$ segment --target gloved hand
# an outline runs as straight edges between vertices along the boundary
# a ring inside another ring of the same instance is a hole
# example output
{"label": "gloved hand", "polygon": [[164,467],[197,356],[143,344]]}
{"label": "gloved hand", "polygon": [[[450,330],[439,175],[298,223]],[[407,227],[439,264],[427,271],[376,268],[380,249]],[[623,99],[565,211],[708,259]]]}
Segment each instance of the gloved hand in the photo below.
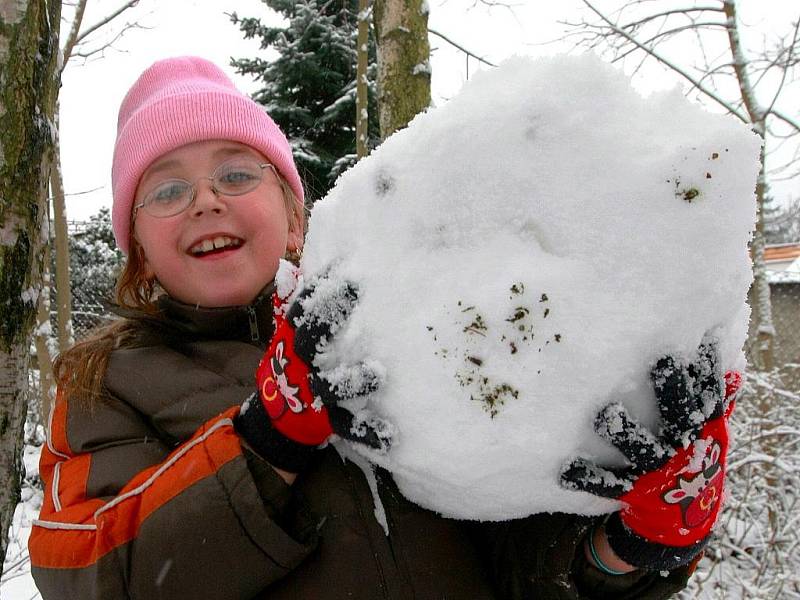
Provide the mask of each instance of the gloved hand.
{"label": "gloved hand", "polygon": [[734,398],[741,382],[741,374],[729,371],[723,379],[718,363],[716,343],[704,338],[694,359],[687,363],[670,356],[660,359],[650,373],[661,416],[661,425],[657,435],[634,421],[620,403],[608,404],[596,417],[595,430],[624,454],[631,466],[623,468],[604,468],[580,458],[567,465],[561,475],[562,485],[566,488],[620,500],[623,508],[608,519],[605,528],[610,546],[621,559],[634,566],[654,570],[671,569],[689,562],[698,555],[706,543],[721,507],[728,445],[728,419],[734,407]]}
{"label": "gloved hand", "polygon": [[357,301],[357,292],[353,284],[337,282],[323,276],[304,289],[291,304],[287,304],[289,292],[274,295],[275,332],[256,372],[257,391],[243,405],[236,424],[237,429],[254,450],[276,467],[292,472],[299,472],[305,467],[315,447],[325,442],[334,433],[348,440],[364,444],[384,453],[391,444],[392,427],[366,410],[358,410],[354,413],[339,404],[349,401],[356,404],[369,394],[377,390],[382,378],[382,369],[375,363],[362,363],[350,366],[341,366],[329,371],[321,370],[313,364],[317,354],[326,350],[333,336],[343,326]]}

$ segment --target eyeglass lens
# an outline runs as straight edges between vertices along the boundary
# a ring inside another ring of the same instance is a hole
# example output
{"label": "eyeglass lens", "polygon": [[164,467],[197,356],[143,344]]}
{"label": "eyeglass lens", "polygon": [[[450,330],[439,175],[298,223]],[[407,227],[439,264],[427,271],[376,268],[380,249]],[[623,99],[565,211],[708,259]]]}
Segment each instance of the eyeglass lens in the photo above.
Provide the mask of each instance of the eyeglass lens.
{"label": "eyeglass lens", "polygon": [[[215,193],[230,196],[242,195],[256,188],[262,180],[264,168],[271,165],[263,165],[248,157],[237,157],[220,164],[215,170],[211,177],[203,178],[212,180],[212,188]],[[162,182],[146,195],[143,201],[143,206],[147,212],[154,216],[166,217],[178,214],[192,204],[196,193],[195,185],[185,180],[179,179],[170,179]]]}

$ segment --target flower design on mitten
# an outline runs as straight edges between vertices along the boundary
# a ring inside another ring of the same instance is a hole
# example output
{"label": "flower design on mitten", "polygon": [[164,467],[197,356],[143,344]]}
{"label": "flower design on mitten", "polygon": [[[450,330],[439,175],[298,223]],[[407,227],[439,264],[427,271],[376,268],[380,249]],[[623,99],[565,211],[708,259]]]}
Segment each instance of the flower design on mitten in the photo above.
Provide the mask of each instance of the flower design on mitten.
{"label": "flower design on mitten", "polygon": [[315,279],[290,302],[288,294],[274,296],[275,334],[257,370],[256,376],[260,399],[276,430],[291,440],[308,445],[320,445],[334,434],[385,453],[389,448],[394,430],[388,423],[366,410],[350,411],[342,403],[366,404],[365,399],[377,390],[384,376],[382,367],[373,360],[351,365],[338,365],[333,369],[325,369],[316,364],[318,355],[328,352],[335,336],[344,326],[358,301],[357,288],[350,282],[333,279],[326,274]]}

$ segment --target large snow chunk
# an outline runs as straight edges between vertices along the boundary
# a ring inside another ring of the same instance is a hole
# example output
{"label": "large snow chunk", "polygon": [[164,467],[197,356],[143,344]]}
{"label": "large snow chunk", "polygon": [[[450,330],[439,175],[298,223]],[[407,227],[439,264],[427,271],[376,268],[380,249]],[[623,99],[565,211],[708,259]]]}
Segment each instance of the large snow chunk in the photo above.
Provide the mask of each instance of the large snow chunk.
{"label": "large snow chunk", "polygon": [[313,209],[303,266],[306,280],[324,272],[356,283],[361,301],[327,355],[318,358],[324,366],[377,359],[386,369],[386,383],[363,406],[397,426],[394,447],[383,457],[355,445],[356,450],[393,473],[402,493],[419,505],[456,517],[496,521],[548,510],[595,514],[616,509],[616,503],[558,487],[558,473],[564,462],[578,456],[621,465],[621,456],[593,433],[592,418],[605,403],[619,400],[648,425],[657,426],[657,411],[648,376],[651,365],[664,353],[692,354],[707,331],[719,339],[725,368],[741,367],[749,310],[745,302],[751,277],[747,246],[755,218],[754,188],[758,169],[759,138],[732,118],[707,113],[675,91],[641,98],[622,73],[589,55],[538,60],[516,58],[474,77],[454,100],[419,117],[340,178],[332,192]]}

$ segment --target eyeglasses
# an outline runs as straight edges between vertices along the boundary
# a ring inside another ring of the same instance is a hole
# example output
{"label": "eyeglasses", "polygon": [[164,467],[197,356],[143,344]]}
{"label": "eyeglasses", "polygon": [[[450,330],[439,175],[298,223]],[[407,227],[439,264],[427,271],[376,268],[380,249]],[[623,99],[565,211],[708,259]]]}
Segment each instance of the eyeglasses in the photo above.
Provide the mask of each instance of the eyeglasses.
{"label": "eyeglasses", "polygon": [[194,183],[181,179],[168,179],[159,183],[156,187],[146,194],[141,203],[134,206],[133,213],[134,218],[141,207],[150,215],[159,218],[174,216],[192,206],[197,194],[196,182],[205,179],[212,181],[212,190],[216,195],[239,196],[254,190],[262,181],[264,169],[268,167],[275,171],[275,167],[268,163],[260,163],[250,157],[237,157],[221,163],[214,171],[211,176],[198,178]]}

